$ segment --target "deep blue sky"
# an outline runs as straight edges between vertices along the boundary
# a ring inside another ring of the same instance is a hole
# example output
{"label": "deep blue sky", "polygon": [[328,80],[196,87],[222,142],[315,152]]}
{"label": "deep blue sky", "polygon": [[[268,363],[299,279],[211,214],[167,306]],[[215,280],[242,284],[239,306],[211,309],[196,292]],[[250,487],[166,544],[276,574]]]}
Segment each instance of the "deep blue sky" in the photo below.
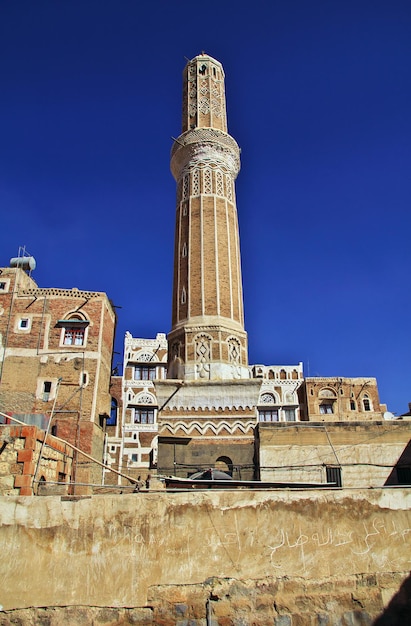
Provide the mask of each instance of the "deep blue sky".
{"label": "deep blue sky", "polygon": [[170,331],[175,195],[175,184],[168,167],[172,137],[180,134],[182,73],[186,60],[204,50],[222,62],[225,67],[229,130],[242,148],[242,168],[237,181],[246,321],[250,363],[285,364],[303,362],[306,375],[335,376],[376,376],[382,400],[393,413],[404,413],[411,398],[410,310],[411,102],[411,5],[410,1],[259,0],[160,1],[124,0],[0,0],[0,265],[6,265],[22,245],[38,260],[33,277],[40,286],[106,291],[119,310],[116,350],[121,353],[125,330],[143,338]]}

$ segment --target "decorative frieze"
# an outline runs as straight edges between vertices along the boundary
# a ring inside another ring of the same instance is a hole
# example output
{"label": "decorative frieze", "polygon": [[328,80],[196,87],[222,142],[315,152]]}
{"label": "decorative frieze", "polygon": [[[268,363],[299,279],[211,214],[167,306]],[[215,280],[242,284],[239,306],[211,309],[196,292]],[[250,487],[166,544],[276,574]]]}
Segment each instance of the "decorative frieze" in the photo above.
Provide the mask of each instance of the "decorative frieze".
{"label": "decorative frieze", "polygon": [[167,419],[161,422],[160,434],[168,433],[174,435],[182,431],[186,436],[203,435],[212,433],[216,436],[220,436],[225,434],[232,435],[240,433],[245,434],[252,434],[256,425],[256,420],[240,420],[230,421],[212,420],[201,422],[191,419],[184,420],[180,419],[175,420]]}

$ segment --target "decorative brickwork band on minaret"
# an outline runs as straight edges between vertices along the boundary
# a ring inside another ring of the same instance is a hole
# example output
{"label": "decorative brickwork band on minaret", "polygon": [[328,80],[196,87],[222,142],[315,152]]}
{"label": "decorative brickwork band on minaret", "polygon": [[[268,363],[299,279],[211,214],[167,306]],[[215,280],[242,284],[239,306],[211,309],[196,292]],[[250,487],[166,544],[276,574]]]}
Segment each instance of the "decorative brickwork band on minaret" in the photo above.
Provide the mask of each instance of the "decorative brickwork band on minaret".
{"label": "decorative brickwork band on minaret", "polygon": [[227,132],[227,123],[223,67],[218,61],[203,53],[189,62],[184,70],[182,134],[174,141],[171,154],[171,169],[177,184],[177,195],[172,316],[172,329],[168,336],[169,352],[168,377],[189,380],[217,380],[249,378],[247,347],[247,339],[244,323],[239,235],[234,182],[240,169],[239,148],[236,142]]}

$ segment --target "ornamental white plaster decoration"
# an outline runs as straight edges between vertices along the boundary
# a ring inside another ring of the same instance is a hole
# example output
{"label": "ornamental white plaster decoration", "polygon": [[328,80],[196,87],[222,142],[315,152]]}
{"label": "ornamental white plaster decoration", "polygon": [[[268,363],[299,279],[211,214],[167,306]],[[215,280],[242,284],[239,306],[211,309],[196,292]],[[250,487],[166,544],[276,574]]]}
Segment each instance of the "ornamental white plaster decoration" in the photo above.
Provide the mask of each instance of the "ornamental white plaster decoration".
{"label": "ornamental white plaster decoration", "polygon": [[199,170],[195,168],[192,172],[192,195],[197,197],[200,193],[199,174]]}
{"label": "ornamental white plaster decoration", "polygon": [[204,436],[208,430],[219,436],[223,430],[231,435],[239,431],[243,433],[243,434],[252,433],[255,427],[255,421],[250,420],[246,422],[242,421],[237,421],[233,423],[223,422],[218,421],[218,423],[209,421],[205,423],[194,422],[191,420],[186,422],[181,420],[177,422],[164,420],[162,420],[161,427],[161,433],[168,432],[175,434],[182,430],[186,435],[190,435],[195,432]]}
{"label": "ornamental white plaster decoration", "polygon": [[206,97],[201,97],[198,102],[198,108],[200,112],[204,114],[208,114],[210,110],[210,106],[209,99]]}
{"label": "ornamental white plaster decoration", "polygon": [[236,364],[240,363],[241,347],[239,340],[235,338],[231,338],[228,340],[229,354],[230,362]]}
{"label": "ornamental white plaster decoration", "polygon": [[229,338],[228,341],[228,346],[229,358],[232,368],[232,376],[237,379],[242,377],[241,376],[240,360],[241,354],[241,345],[237,338]]}
{"label": "ornamental white plaster decoration", "polygon": [[154,396],[152,394],[145,392],[143,392],[136,395],[135,399],[135,403],[141,405],[156,404],[156,400]]}
{"label": "ornamental white plaster decoration", "polygon": [[188,198],[189,192],[189,176],[188,174],[183,177],[182,194],[182,199],[184,200]]}
{"label": "ornamental white plaster decoration", "polygon": [[320,398],[335,398],[336,394],[333,390],[326,388],[325,389],[321,389],[318,394]]}
{"label": "ornamental white plaster decoration", "polygon": [[221,94],[220,83],[214,80],[213,80],[211,84],[211,92],[214,97],[218,99],[220,98]]}
{"label": "ornamental white plaster decoration", "polygon": [[207,95],[209,91],[208,84],[206,80],[202,80],[200,84],[200,93],[203,95]]}
{"label": "ornamental white plaster decoration", "polygon": [[232,183],[231,176],[228,174],[225,175],[226,183],[226,194],[227,198],[231,203],[233,198],[232,187]]}
{"label": "ornamental white plaster decoration", "polygon": [[274,394],[269,393],[265,393],[261,395],[259,400],[259,404],[278,404],[274,395]]}
{"label": "ornamental white plaster decoration", "polygon": [[204,194],[208,194],[206,195],[212,194],[212,176],[210,168],[206,168],[203,173],[203,178]]}
{"label": "ornamental white plaster decoration", "polygon": [[217,169],[216,172],[216,194],[219,196],[224,197],[224,196],[223,175],[221,171]]}
{"label": "ornamental white plaster decoration", "polygon": [[223,131],[210,128],[198,128],[188,130],[179,137],[179,140],[174,142],[171,152],[171,168],[174,178],[178,181],[188,164],[194,165],[204,158],[223,163],[235,178],[240,168],[240,151],[238,145],[232,137]]}
{"label": "ornamental white plaster decoration", "polygon": [[143,362],[150,362],[154,360],[154,354],[151,352],[147,352],[141,351],[136,354],[136,361]]}
{"label": "ornamental white plaster decoration", "polygon": [[285,402],[288,404],[296,404],[294,394],[291,392],[286,392],[285,395]]}
{"label": "ornamental white plaster decoration", "polygon": [[209,362],[211,358],[211,337],[207,335],[203,334],[195,337],[195,353],[197,362],[196,367],[197,375],[201,378],[209,378],[210,374],[210,366]]}
{"label": "ornamental white plaster decoration", "polygon": [[211,110],[216,116],[217,117],[221,117],[222,112],[221,109],[220,103],[216,99],[212,99],[211,102]]}

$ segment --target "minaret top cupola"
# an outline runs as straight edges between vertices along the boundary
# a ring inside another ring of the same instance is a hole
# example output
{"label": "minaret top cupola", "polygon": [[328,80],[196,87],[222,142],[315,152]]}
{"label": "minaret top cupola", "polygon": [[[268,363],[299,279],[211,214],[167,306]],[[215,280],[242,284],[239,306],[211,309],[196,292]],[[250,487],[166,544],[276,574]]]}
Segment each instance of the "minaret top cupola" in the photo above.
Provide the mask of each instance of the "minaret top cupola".
{"label": "minaret top cupola", "polygon": [[225,75],[221,63],[203,53],[187,64],[184,73],[184,82],[187,86],[183,95],[182,133],[195,128],[213,128],[227,133],[227,121],[224,84]]}
{"label": "minaret top cupola", "polygon": [[221,63],[203,53],[188,62],[183,75],[183,110],[182,133],[174,142],[171,153],[171,170],[177,183],[177,196],[172,314],[172,329],[168,336],[169,348],[169,363],[168,374],[170,378],[218,380],[249,377],[246,333],[244,323],[239,236],[234,183],[240,168],[240,152],[236,141],[228,134],[223,69]]}

